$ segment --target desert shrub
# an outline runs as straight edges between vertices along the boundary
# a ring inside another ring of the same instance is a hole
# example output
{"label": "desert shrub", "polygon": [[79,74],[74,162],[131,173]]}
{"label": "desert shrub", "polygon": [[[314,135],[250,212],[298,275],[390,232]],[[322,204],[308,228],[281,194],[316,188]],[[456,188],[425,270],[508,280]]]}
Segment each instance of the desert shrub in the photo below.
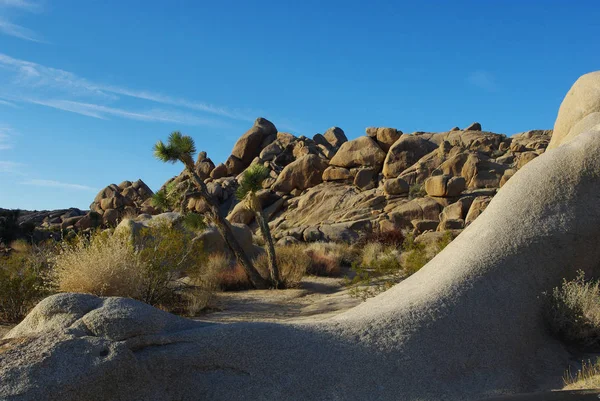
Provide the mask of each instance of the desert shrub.
{"label": "desert shrub", "polygon": [[441,252],[444,249],[452,242],[454,238],[451,231],[446,231],[441,238],[437,243],[437,253]]}
{"label": "desert shrub", "polygon": [[240,291],[252,289],[252,286],[249,280],[245,271],[242,266],[236,263],[232,265],[227,266],[218,272],[217,277],[217,281],[219,286],[222,291]]}
{"label": "desert shrub", "polygon": [[403,255],[403,267],[407,276],[410,276],[422,268],[433,256],[430,256],[426,248],[425,244],[416,242],[413,234],[407,236],[402,247]]}
{"label": "desert shrub", "polygon": [[351,266],[355,263],[360,259],[362,250],[360,246],[347,244],[348,243],[337,243],[340,260],[340,264],[347,267]]}
{"label": "desert shrub", "polygon": [[135,246],[126,232],[112,234],[105,232],[97,232],[88,237],[78,235],[74,240],[62,242],[60,252],[56,258],[55,281],[60,291],[89,293],[101,296],[120,296],[134,298],[169,311],[182,312],[187,304],[191,309],[187,313],[196,313],[202,304],[206,304],[215,285],[215,272],[204,263],[205,257],[200,243],[194,240],[189,232],[171,226],[165,222],[154,227],[141,229]]}
{"label": "desert shrub", "polygon": [[236,291],[247,290],[252,288],[250,281],[249,281],[245,271],[242,266],[234,262],[224,254],[220,253],[212,254],[208,257],[207,263],[213,270],[217,272],[216,276],[218,285],[222,291]]}
{"label": "desert shrub", "polygon": [[58,290],[62,292],[73,292],[94,294],[100,296],[122,296],[134,298],[140,298],[142,290],[141,285],[141,271],[135,253],[135,249],[131,246],[128,236],[121,234],[112,235],[107,232],[98,231],[88,237],[80,235],[71,241],[63,240],[60,245],[60,251],[56,258],[55,275],[55,280]]}
{"label": "desert shrub", "polygon": [[369,243],[365,245],[362,249],[361,256],[361,266],[370,266],[375,263],[375,262],[384,249],[384,246],[381,244],[376,242],[374,243]]}
{"label": "desert shrub", "polygon": [[[292,245],[288,246],[282,246],[276,247],[276,258],[279,270],[281,282],[280,283],[282,288],[293,288],[298,286],[302,278],[310,267],[311,263],[311,258],[305,253],[303,245]],[[268,277],[268,259],[266,254],[261,254],[255,261],[255,266],[259,272],[264,278]]]}
{"label": "desert shrub", "polygon": [[564,373],[563,378],[565,386],[564,390],[596,389],[600,388],[600,358],[597,358],[595,362],[590,361],[582,361],[580,370],[579,369],[573,374],[570,368]]}
{"label": "desert shrub", "polygon": [[141,300],[152,305],[164,304],[169,305],[177,303],[181,294],[189,291],[188,285],[179,279],[185,276],[190,277],[202,277],[206,272],[205,257],[201,242],[195,241],[192,233],[172,226],[165,222],[150,228],[145,228],[140,231],[140,237],[143,245],[137,247],[135,254],[140,266],[142,281],[142,287]]}
{"label": "desert shrub", "polygon": [[346,283],[350,288],[350,295],[365,300],[378,294],[388,289],[397,283],[402,279],[402,267],[400,263],[400,253],[394,246],[385,246],[380,243],[369,243],[363,247],[360,260],[354,263],[351,270],[355,273],[352,279],[346,277]]}
{"label": "desert shrub", "polygon": [[317,242],[308,245],[305,250],[305,252],[312,261],[305,272],[312,275],[334,277],[341,275],[341,267],[344,257],[347,252],[348,246],[343,244]]}
{"label": "desert shrub", "polygon": [[49,271],[51,266],[43,256],[42,252],[29,248],[19,252],[13,252],[9,255],[0,257],[0,322],[15,323],[21,320],[35,304],[52,292],[52,288],[48,285],[49,279]]}
{"label": "desert shrub", "polygon": [[346,283],[350,288],[350,295],[360,298],[366,299],[390,288],[405,278],[413,274],[419,270],[452,241],[452,234],[448,231],[440,239],[430,244],[416,242],[413,234],[403,234],[404,240],[401,246],[388,245],[378,242],[374,242],[363,245],[360,260],[352,265],[353,278],[346,277]]}
{"label": "desert shrub", "polygon": [[359,246],[363,246],[367,244],[374,243],[378,243],[385,246],[390,246],[399,247],[403,244],[405,237],[404,231],[398,230],[390,230],[382,232],[377,231],[367,234],[360,239],[357,244]]}
{"label": "desert shrub", "polygon": [[564,280],[561,286],[554,288],[552,292],[544,294],[546,299],[545,316],[550,328],[555,335],[568,344],[590,350],[597,351],[600,347],[600,281],[586,281],[584,271],[578,271],[576,278],[570,281]]}

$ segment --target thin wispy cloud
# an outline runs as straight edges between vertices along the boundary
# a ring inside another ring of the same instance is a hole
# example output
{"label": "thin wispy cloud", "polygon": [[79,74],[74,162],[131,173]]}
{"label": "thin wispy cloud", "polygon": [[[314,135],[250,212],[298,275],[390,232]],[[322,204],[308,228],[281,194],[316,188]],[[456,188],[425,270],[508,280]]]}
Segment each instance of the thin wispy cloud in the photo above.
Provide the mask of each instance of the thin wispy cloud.
{"label": "thin wispy cloud", "polygon": [[[156,121],[180,123],[192,125],[224,126],[213,119],[194,115],[189,112],[200,112],[211,116],[231,120],[252,122],[257,114],[255,113],[216,106],[207,103],[180,98],[145,90],[136,90],[128,88],[92,82],[71,72],[42,65],[33,62],[17,59],[0,52],[0,72],[5,69],[9,76],[7,86],[13,88],[12,94],[3,94],[4,99],[17,102],[22,101],[39,104],[96,118],[106,118],[113,116],[144,121]],[[114,107],[110,104],[120,101],[122,96],[187,110],[163,110],[152,108],[143,112],[129,110],[124,107]]]}
{"label": "thin wispy cloud", "polygon": [[5,34],[11,36],[21,39],[35,42],[44,43],[44,42],[35,32],[28,28],[18,25],[0,17],[0,32]]}
{"label": "thin wispy cloud", "polygon": [[10,75],[8,78],[11,85],[15,87],[28,89],[33,92],[46,91],[51,90],[63,94],[75,96],[84,96],[98,97],[116,100],[115,96],[103,91],[96,85],[67,71],[44,66],[39,64],[27,61],[16,59],[4,54],[0,53],[0,68],[7,71]]}
{"label": "thin wispy cloud", "polygon": [[85,185],[75,184],[62,182],[53,180],[37,179],[33,179],[22,182],[22,184],[43,187],[47,187],[64,189],[73,190],[78,190],[91,192],[95,192],[96,189]]}
{"label": "thin wispy cloud", "polygon": [[4,150],[13,149],[12,138],[14,134],[14,131],[9,127],[4,126],[0,126],[0,150]]}
{"label": "thin wispy cloud", "polygon": [[0,99],[0,105],[5,106],[16,108],[18,107],[17,105],[11,102],[4,100]]}
{"label": "thin wispy cloud", "polygon": [[95,104],[72,101],[68,100],[54,99],[44,100],[40,99],[22,98],[20,100],[26,102],[45,106],[86,116],[101,119],[107,119],[112,116],[147,122],[159,122],[180,124],[187,125],[204,125],[218,127],[223,127],[228,124],[217,120],[198,117],[190,114],[157,109],[151,109],[147,111],[134,111]]}
{"label": "thin wispy cloud", "polygon": [[492,92],[497,90],[497,86],[495,78],[493,74],[489,72],[481,70],[479,70],[471,73],[467,78],[467,82],[472,85],[487,91]]}
{"label": "thin wispy cloud", "polygon": [[[26,27],[20,25],[10,20],[5,16],[0,17],[0,33],[10,36],[29,41],[41,43],[47,43],[42,37],[32,30]],[[0,10],[12,8],[27,12],[38,12],[42,10],[40,4],[32,1],[20,0],[0,0]]]}
{"label": "thin wispy cloud", "polygon": [[40,4],[32,1],[22,0],[0,0],[0,7],[10,7],[30,11],[40,11],[42,7]]}
{"label": "thin wispy cloud", "polygon": [[24,164],[10,161],[4,161],[0,160],[0,173],[7,173],[23,175],[20,170],[24,167]]}

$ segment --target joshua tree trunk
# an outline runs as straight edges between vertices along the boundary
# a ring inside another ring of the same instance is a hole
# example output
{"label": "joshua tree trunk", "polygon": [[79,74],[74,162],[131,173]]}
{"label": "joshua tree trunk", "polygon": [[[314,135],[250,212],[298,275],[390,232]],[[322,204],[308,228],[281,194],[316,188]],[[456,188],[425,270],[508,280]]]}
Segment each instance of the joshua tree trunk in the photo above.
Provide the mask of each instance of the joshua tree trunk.
{"label": "joshua tree trunk", "polygon": [[193,166],[193,162],[190,157],[190,160],[184,162],[189,175],[198,189],[201,196],[209,206],[213,221],[219,232],[220,232],[228,246],[234,254],[238,262],[244,269],[249,280],[254,288],[266,288],[266,282],[258,272],[250,259],[235,237],[226,219],[221,216],[218,205],[210,194],[205,184],[196,173]]}
{"label": "joshua tree trunk", "polygon": [[254,193],[249,194],[250,198],[251,208],[255,214],[256,220],[262,233],[267,245],[266,250],[269,264],[268,264],[271,282],[276,290],[279,286],[281,281],[276,259],[275,249],[269,226],[261,207],[260,202]]}

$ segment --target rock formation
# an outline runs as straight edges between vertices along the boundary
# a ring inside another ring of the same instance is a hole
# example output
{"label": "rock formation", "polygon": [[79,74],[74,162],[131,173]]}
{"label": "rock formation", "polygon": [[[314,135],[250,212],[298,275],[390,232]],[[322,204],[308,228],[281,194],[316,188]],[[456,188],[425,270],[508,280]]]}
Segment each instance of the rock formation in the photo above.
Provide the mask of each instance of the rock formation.
{"label": "rock formation", "polygon": [[[537,157],[512,176],[481,215],[425,267],[395,287],[349,311],[323,322],[295,324],[245,323],[227,324],[205,324],[181,319],[128,299],[62,294],[45,299],[0,344],[0,398],[48,400],[152,399],[173,400],[311,399],[382,400],[475,400],[500,394],[560,387],[569,355],[562,345],[549,335],[543,322],[541,293],[559,284],[564,277],[573,277],[576,268],[590,271],[597,269],[600,252],[597,242],[600,224],[600,211],[592,207],[600,194],[600,130],[596,127]],[[418,198],[392,208],[403,208],[426,219],[442,206],[433,198]],[[295,214],[298,224],[306,224],[303,236],[347,235],[344,227],[316,228],[310,215]],[[385,196],[353,188],[351,195],[365,217],[370,205],[385,204]],[[323,183],[307,191],[296,203],[309,202],[324,222],[328,208],[315,208],[328,198],[319,188],[331,184]],[[445,206],[443,213],[450,220],[466,212],[468,201],[459,199],[459,206]],[[584,96],[574,107],[581,108],[598,100]],[[484,194],[472,200],[471,208],[485,204]],[[564,130],[570,132],[579,121],[575,119]],[[352,212],[339,209],[339,217]]]}
{"label": "rock formation", "polygon": [[152,214],[156,213],[150,202],[153,192],[141,179],[134,182],[128,181],[124,181],[118,185],[111,184],[100,191],[96,196],[90,207],[91,211],[100,215],[105,225],[114,226],[125,216],[135,216],[141,213],[148,213]]}

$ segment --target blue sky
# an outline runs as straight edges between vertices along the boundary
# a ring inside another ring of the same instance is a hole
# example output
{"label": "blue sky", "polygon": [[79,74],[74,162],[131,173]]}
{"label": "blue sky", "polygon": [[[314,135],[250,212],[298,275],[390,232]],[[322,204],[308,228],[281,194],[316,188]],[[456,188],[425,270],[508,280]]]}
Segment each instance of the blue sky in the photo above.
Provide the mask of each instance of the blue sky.
{"label": "blue sky", "polygon": [[0,0],[0,207],[32,209],[87,208],[98,190],[109,184],[141,178],[154,190],[181,169],[153,160],[151,146],[175,129],[191,135],[216,163],[225,160],[237,138],[249,128],[256,117],[263,116],[273,121],[279,130],[311,136],[337,124],[352,138],[363,135],[366,126],[391,126],[405,131],[443,131],[479,120],[486,130],[508,134],[552,127],[560,101],[574,80],[583,73],[600,69],[600,4],[596,1],[509,0],[399,1],[162,1]]}

